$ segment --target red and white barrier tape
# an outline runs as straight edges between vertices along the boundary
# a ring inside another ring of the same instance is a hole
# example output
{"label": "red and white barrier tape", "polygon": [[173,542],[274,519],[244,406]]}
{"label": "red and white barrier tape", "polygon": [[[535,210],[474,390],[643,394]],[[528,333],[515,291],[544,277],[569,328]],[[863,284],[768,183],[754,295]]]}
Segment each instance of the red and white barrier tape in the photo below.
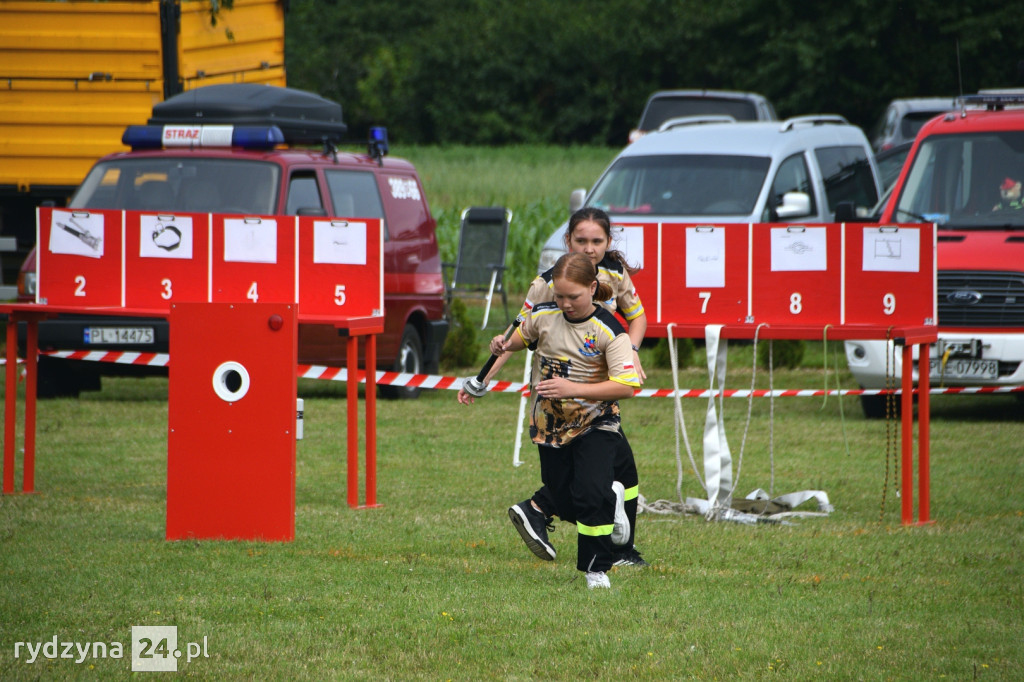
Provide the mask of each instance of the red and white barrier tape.
{"label": "red and white barrier tape", "polygon": [[143,366],[166,367],[169,363],[169,355],[165,353],[145,353],[125,351],[41,351],[39,354],[55,358],[137,365]]}
{"label": "red and white barrier tape", "polygon": [[[40,354],[57,358],[162,367],[169,366],[169,355],[164,353],[151,353],[100,351],[48,351]],[[889,391],[885,389],[848,389],[834,390],[810,389],[766,390],[733,389],[724,391],[725,398],[774,397],[812,397],[858,395],[886,395]],[[380,385],[456,390],[461,388],[463,379],[455,377],[376,371],[376,383]],[[1024,392],[1024,386],[934,387],[928,392],[932,395],[953,394],[998,394]],[[297,365],[297,378],[339,381],[347,381],[347,369],[343,368],[315,365]],[[516,393],[529,395],[528,385],[521,382],[493,381],[489,384],[488,393]],[[667,398],[676,396],[674,389],[641,389],[634,392],[634,397],[650,397]],[[680,389],[679,396],[683,398],[708,398],[719,394],[705,389]],[[901,394],[901,389],[895,389],[892,393]],[[6,364],[6,360],[0,358],[0,365]],[[365,383],[365,378],[361,378],[359,383]]]}

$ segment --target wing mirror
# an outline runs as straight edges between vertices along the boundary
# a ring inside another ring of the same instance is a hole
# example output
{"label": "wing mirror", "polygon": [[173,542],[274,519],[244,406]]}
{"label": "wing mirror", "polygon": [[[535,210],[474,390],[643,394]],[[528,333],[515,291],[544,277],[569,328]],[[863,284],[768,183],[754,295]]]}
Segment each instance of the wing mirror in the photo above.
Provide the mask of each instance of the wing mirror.
{"label": "wing mirror", "polygon": [[781,204],[775,210],[778,219],[783,219],[796,218],[810,215],[811,211],[809,194],[802,192],[788,192],[783,195]]}

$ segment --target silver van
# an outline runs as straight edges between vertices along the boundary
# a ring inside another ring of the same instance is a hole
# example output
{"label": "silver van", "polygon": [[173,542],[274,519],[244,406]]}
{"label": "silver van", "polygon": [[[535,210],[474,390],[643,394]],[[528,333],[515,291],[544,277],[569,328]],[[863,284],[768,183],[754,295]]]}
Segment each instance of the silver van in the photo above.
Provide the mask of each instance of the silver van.
{"label": "silver van", "polygon": [[[582,205],[598,207],[608,212],[614,222],[625,220],[737,223],[762,222],[846,222],[869,216],[883,189],[870,145],[863,132],[838,115],[812,115],[771,122],[736,122],[722,116],[683,117],[666,121],[659,130],[644,136],[621,151],[590,191],[576,190],[571,203],[574,209]],[[543,245],[537,272],[545,272],[565,250],[564,223]]]}

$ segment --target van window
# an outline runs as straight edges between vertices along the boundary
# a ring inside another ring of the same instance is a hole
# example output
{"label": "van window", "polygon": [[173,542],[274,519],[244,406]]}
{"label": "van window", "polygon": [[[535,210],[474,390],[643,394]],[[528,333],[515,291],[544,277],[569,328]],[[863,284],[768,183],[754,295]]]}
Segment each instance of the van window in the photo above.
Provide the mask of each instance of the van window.
{"label": "van window", "polygon": [[661,124],[670,119],[680,117],[723,114],[731,116],[738,121],[754,121],[758,119],[757,108],[753,102],[745,99],[721,98],[702,96],[660,97],[650,101],[640,124],[640,130],[656,130]]}
{"label": "van window", "polygon": [[762,189],[770,163],[769,157],[749,156],[701,155],[693,154],[620,157],[604,175],[592,192],[587,204],[614,213],[649,214],[691,216],[749,215],[753,210]]}
{"label": "van window", "polygon": [[338,170],[326,170],[325,174],[335,214],[341,217],[351,217],[384,218],[384,211],[373,172]]}
{"label": "van window", "polygon": [[878,192],[871,169],[867,150],[859,146],[842,146],[816,149],[815,154],[822,176],[825,188],[828,212],[832,214],[840,202],[849,201],[854,203],[855,207],[868,210],[876,204],[878,199]]}
{"label": "van window", "polygon": [[[121,170],[115,166],[104,165],[91,171],[76,193],[76,197],[81,196],[89,198],[88,207],[96,209],[112,209],[121,207],[118,201],[119,182]],[[84,199],[80,204],[68,203],[72,207],[85,207]],[[134,186],[131,191],[135,190]]]}
{"label": "van window", "polygon": [[[277,190],[280,180],[280,170],[276,164],[249,160],[195,157],[177,157],[169,156],[114,159],[95,165],[68,205],[73,208],[118,208],[142,210],[239,213],[267,215],[275,213]],[[116,193],[111,191],[116,178]]]}
{"label": "van window", "polygon": [[432,223],[426,207],[427,205],[421,188],[415,176],[411,175],[389,173],[380,175],[381,190],[388,198],[388,230],[390,235],[396,236],[405,232],[424,232],[430,229]]}
{"label": "van window", "polygon": [[324,208],[317,183],[315,171],[294,172],[289,179],[288,196],[285,214],[295,216],[300,208]]}
{"label": "van window", "polygon": [[812,215],[817,213],[815,193],[810,180],[810,175],[803,154],[796,154],[784,160],[780,165],[772,185],[770,198],[761,221],[766,222],[771,222],[771,207],[780,205],[784,194],[790,192],[804,192],[810,197],[810,211]]}

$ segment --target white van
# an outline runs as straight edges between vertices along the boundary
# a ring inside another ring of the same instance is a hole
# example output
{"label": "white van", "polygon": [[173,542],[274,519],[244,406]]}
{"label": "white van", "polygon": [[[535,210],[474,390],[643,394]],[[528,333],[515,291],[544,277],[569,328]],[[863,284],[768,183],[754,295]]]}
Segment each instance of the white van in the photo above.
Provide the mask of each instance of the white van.
{"label": "white van", "polygon": [[[620,152],[589,193],[577,189],[574,204],[598,207],[608,212],[614,223],[626,220],[733,223],[768,222],[841,222],[869,216],[881,193],[881,184],[871,148],[863,132],[838,115],[812,115],[771,122],[736,122],[721,116],[685,117],[666,121],[658,131],[644,136]],[[538,272],[547,271],[565,250],[564,223],[547,241],[541,251]]]}

